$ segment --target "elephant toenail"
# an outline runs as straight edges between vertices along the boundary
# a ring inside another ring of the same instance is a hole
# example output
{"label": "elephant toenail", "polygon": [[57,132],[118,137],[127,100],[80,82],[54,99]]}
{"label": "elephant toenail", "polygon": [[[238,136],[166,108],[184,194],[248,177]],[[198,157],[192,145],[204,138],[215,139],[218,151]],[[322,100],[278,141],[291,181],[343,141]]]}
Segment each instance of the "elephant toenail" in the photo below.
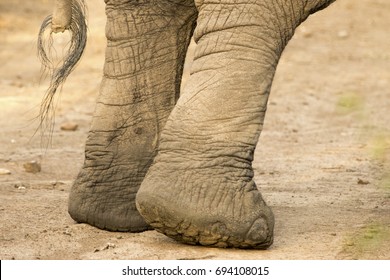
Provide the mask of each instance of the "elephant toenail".
{"label": "elephant toenail", "polygon": [[211,234],[215,235],[219,235],[221,237],[226,235],[226,231],[227,229],[225,224],[221,222],[215,222],[211,227]]}
{"label": "elephant toenail", "polygon": [[251,242],[252,243],[261,243],[265,242],[268,236],[269,232],[267,221],[263,218],[258,218],[252,225],[248,232],[246,237],[247,241]]}

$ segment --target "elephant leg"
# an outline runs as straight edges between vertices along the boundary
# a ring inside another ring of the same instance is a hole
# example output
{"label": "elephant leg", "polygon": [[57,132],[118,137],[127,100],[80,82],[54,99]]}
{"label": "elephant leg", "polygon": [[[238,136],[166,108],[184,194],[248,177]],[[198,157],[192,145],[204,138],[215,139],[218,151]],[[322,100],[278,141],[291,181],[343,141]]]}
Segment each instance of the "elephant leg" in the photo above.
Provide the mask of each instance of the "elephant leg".
{"label": "elephant leg", "polygon": [[197,11],[192,1],[184,0],[127,1],[123,0],[106,0],[107,25],[106,29],[107,45],[103,79],[85,149],[85,162],[71,189],[69,200],[69,213],[74,220],[112,231],[142,231],[149,228],[135,207],[135,197],[144,176],[155,156],[161,130],[178,98],[183,65],[187,48],[194,28]]}
{"label": "elephant leg", "polygon": [[254,152],[263,124],[269,92],[277,64],[283,49],[293,34],[294,30],[314,9],[306,6],[305,2],[312,3],[320,1],[235,1],[234,5],[227,0],[215,1],[200,0],[196,2],[199,13],[198,21],[194,36],[197,43],[189,80],[176,106],[173,110],[162,133],[158,154],[148,172],[137,195],[137,207],[147,222],[159,231],[177,240],[191,244],[199,244],[219,247],[266,248],[273,243],[274,216],[264,201],[254,182],[252,164]]}

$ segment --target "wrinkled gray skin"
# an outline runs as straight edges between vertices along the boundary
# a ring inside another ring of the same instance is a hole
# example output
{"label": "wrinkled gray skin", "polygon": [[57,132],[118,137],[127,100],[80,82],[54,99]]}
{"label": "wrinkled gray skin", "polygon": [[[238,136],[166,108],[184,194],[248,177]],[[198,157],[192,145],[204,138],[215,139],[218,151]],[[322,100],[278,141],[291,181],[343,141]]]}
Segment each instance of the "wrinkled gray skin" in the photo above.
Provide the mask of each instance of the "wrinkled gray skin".
{"label": "wrinkled gray skin", "polygon": [[[219,247],[268,248],[273,242],[274,216],[265,203],[253,180],[252,162],[255,148],[261,132],[271,86],[277,64],[282,52],[297,26],[311,14],[329,5],[333,0],[192,0],[105,0],[107,17],[106,35],[108,39],[103,80],[85,150],[85,162],[71,190],[69,201],[69,212],[73,219],[107,230],[140,232],[151,227],[181,242]],[[197,44],[189,80],[183,92],[179,91],[185,54],[192,34]]]}

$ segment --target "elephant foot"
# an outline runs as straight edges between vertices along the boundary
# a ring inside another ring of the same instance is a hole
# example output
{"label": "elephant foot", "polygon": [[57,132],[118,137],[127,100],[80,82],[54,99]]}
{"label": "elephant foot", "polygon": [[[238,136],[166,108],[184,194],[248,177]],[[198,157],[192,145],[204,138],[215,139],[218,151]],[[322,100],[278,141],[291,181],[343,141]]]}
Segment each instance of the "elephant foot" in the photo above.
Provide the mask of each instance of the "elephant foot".
{"label": "elephant foot", "polygon": [[152,229],[144,220],[140,215],[135,206],[135,190],[131,187],[136,183],[132,180],[118,177],[118,172],[124,172],[129,173],[129,171],[119,170],[120,168],[103,171],[94,170],[84,167],[79,174],[71,189],[69,200],[68,211],[71,217],[76,221],[82,223],[86,223],[99,228],[112,231],[122,231],[139,232]]}
{"label": "elephant foot", "polygon": [[261,195],[253,181],[247,182],[232,180],[227,176],[210,175],[220,173],[210,170],[206,172],[199,170],[167,170],[169,172],[159,172],[167,168],[156,162],[151,168],[141,186],[136,199],[137,208],[148,223],[158,231],[178,241],[189,244],[197,244],[215,247],[228,247],[266,249],[273,243],[273,236],[274,217],[270,209],[265,203]]}

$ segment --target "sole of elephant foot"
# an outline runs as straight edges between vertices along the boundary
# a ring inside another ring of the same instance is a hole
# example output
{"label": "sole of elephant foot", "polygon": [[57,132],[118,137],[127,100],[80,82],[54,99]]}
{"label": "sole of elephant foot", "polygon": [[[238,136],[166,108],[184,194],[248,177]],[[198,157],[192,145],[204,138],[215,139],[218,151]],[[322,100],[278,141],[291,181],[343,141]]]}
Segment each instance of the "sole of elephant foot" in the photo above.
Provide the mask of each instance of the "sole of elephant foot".
{"label": "sole of elephant foot", "polygon": [[[167,178],[153,178],[151,174],[144,181],[137,195],[137,208],[146,221],[158,231],[180,242],[195,245],[199,244],[204,246],[267,249],[273,241],[274,218],[272,212],[263,200],[254,183],[249,183],[249,187],[237,187],[234,191],[232,186],[224,186],[230,191],[217,191],[212,185],[207,191],[204,184],[191,187],[191,192],[187,192],[188,188],[174,186],[174,182],[178,182],[178,178],[171,180]],[[203,201],[199,201],[196,193],[201,194]],[[192,178],[189,182],[196,182]],[[199,181],[204,179],[198,178]]]}
{"label": "sole of elephant foot", "polygon": [[116,181],[110,181],[108,174],[99,171],[99,175],[91,176],[92,172],[82,170],[71,188],[68,205],[68,211],[70,215],[76,222],[89,224],[98,228],[111,231],[134,232],[140,232],[154,229],[148,225],[139,213],[135,205],[135,194],[130,185],[135,182],[126,182],[126,180]]}

